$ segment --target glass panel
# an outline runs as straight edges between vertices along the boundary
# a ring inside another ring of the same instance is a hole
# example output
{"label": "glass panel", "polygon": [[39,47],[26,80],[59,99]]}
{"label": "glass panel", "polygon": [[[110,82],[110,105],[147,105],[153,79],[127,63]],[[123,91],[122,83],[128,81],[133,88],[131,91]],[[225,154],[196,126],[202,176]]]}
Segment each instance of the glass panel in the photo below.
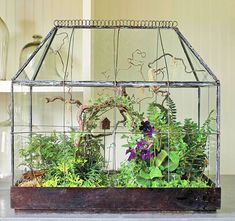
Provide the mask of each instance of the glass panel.
{"label": "glass panel", "polygon": [[14,123],[15,129],[14,127],[15,132],[18,132],[29,131],[30,113],[30,92],[29,94],[30,88],[26,86],[14,85]]}
{"label": "glass panel", "polygon": [[21,164],[24,160],[20,154],[19,154],[22,148],[26,145],[29,140],[29,135],[30,129],[29,125],[30,121],[30,98],[29,87],[17,85],[14,85],[14,104],[14,149],[15,147],[14,160],[15,174],[14,181],[17,182],[22,177],[22,173],[26,170],[25,166]]}
{"label": "glass panel", "polygon": [[168,67],[166,68],[169,70],[163,69],[166,75],[168,70],[168,72],[170,81],[196,81],[195,77],[193,74],[192,69],[190,65],[186,55],[184,52],[182,45],[181,45],[177,35],[174,31],[168,30],[164,30],[164,29],[158,31],[159,39],[159,45],[160,49],[163,53],[164,50],[164,56],[160,59],[164,60],[164,58],[167,65],[165,64],[162,68]]}
{"label": "glass panel", "polygon": [[117,44],[117,30],[115,29],[92,29],[91,32],[91,80],[102,81],[113,81],[115,78],[115,62],[116,53],[115,55]]}
{"label": "glass panel", "polygon": [[122,80],[131,81],[149,81],[148,72],[149,68],[148,63],[152,61],[155,57],[157,52],[156,51],[156,30],[141,30],[124,29],[120,30],[119,37],[117,44],[118,58],[118,71],[117,80],[124,81]]}
{"label": "glass panel", "polygon": [[185,56],[187,52],[188,58],[188,60],[190,60],[194,71],[190,74],[194,74],[197,75],[198,80],[204,82],[202,81],[214,82],[215,80],[213,78],[206,70],[199,61],[189,48],[183,41],[182,43],[182,47],[185,48]]}
{"label": "glass panel", "polygon": [[47,40],[44,44],[34,56],[30,62],[25,67],[17,78],[17,80],[27,80],[32,79],[36,71],[37,70],[40,63],[41,59],[43,55],[44,54],[49,42],[52,37],[52,36],[47,39]]}
{"label": "glass panel", "polygon": [[207,163],[208,165],[206,169],[206,176],[209,177],[215,184],[216,174],[216,164],[217,166],[216,157],[217,138],[216,133],[217,129],[216,120],[216,87],[204,87],[206,88],[201,88],[201,125],[202,127],[205,123],[206,125],[206,129],[209,130],[209,134],[206,147],[207,151]]}
{"label": "glass panel", "polygon": [[0,179],[10,178],[11,174],[11,138],[10,134],[11,128],[11,114],[10,95],[7,93],[2,93],[1,96],[1,101],[4,105],[1,106],[0,127]]}
{"label": "glass panel", "polygon": [[[82,41],[78,41],[74,44],[75,37],[81,38],[81,35],[77,36],[75,32],[71,29],[59,29],[56,34],[47,52],[40,69],[36,77],[36,80],[70,80],[73,73],[77,76],[78,72],[77,68],[73,69],[73,64],[75,68],[81,66],[77,64],[76,61],[79,60],[77,56],[79,55],[78,51],[81,51],[81,44],[77,44]],[[73,44],[73,46],[70,45]]]}
{"label": "glass panel", "polygon": [[208,178],[214,183],[216,183],[216,163],[217,165],[216,158],[216,150],[215,146],[217,146],[217,138],[216,134],[212,134],[208,137],[207,146],[207,161],[204,162],[207,164],[206,171],[205,173]]}

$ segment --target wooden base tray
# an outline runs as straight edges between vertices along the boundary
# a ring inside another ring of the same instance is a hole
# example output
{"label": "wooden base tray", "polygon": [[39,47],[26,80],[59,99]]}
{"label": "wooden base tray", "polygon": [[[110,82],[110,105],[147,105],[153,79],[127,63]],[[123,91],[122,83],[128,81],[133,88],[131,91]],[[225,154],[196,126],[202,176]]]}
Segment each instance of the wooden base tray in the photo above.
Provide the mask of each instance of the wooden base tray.
{"label": "wooden base tray", "polygon": [[11,187],[11,207],[17,210],[71,210],[91,212],[109,212],[148,211],[214,211],[220,208],[221,200],[221,188],[214,187],[212,188],[78,188],[56,188],[34,187]]}

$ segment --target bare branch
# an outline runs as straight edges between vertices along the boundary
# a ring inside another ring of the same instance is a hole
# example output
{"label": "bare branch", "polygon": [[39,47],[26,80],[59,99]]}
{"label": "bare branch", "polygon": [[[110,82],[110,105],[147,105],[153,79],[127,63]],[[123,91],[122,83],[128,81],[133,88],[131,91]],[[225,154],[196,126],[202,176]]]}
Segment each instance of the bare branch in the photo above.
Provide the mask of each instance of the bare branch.
{"label": "bare branch", "polygon": [[46,97],[45,100],[46,98],[46,103],[54,102],[54,101],[58,100],[62,101],[66,103],[73,104],[75,104],[79,106],[83,104],[79,101],[81,100],[76,100],[71,98],[67,100],[63,97],[61,96],[55,96],[57,97],[50,98]]}

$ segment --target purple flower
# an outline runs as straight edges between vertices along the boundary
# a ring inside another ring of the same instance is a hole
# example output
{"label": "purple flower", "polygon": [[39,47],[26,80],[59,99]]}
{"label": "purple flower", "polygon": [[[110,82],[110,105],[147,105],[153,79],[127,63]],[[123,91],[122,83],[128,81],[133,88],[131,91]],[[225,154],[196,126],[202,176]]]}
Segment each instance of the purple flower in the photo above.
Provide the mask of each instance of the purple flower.
{"label": "purple flower", "polygon": [[126,154],[130,153],[129,158],[128,156],[128,161],[129,161],[135,158],[135,150],[129,147],[126,151]]}
{"label": "purple flower", "polygon": [[126,151],[126,154],[130,154],[128,158],[128,162],[136,157],[137,157],[145,161],[152,158],[161,152],[156,149],[154,151],[153,145],[153,141],[149,139],[148,140],[142,139],[140,139],[136,144],[134,148],[129,147]]}
{"label": "purple flower", "polygon": [[150,148],[144,148],[146,149],[142,149],[141,152],[141,158],[142,160],[146,160],[152,158],[153,157],[151,153]]}
{"label": "purple flower", "polygon": [[142,131],[143,131],[144,134],[151,138],[153,133],[157,131],[154,129],[155,128],[151,126],[149,121],[143,121],[142,120],[141,125],[139,129]]}
{"label": "purple flower", "polygon": [[137,149],[139,149],[143,147],[147,144],[149,143],[145,140],[143,139],[142,139],[138,141],[136,145]]}
{"label": "purple flower", "polygon": [[150,128],[147,132],[146,135],[151,138],[154,137],[151,135],[157,131],[155,130],[154,127]]}
{"label": "purple flower", "polygon": [[142,120],[141,125],[139,129],[144,132],[144,133],[148,131],[149,128],[151,128],[150,122],[148,121],[143,121]]}
{"label": "purple flower", "polygon": [[152,152],[151,149],[153,145],[152,142],[152,140],[147,140],[147,141],[143,139],[142,139],[138,141],[136,145],[136,149],[140,151],[137,152],[139,153],[139,157],[143,160],[146,160],[151,158],[155,155],[150,152]]}

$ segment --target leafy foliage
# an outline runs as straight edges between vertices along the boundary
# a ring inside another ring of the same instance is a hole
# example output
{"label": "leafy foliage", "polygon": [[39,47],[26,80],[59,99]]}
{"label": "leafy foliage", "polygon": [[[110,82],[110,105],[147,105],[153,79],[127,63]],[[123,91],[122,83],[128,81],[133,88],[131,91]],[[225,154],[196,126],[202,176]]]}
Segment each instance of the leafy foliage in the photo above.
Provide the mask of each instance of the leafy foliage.
{"label": "leafy foliage", "polygon": [[[148,120],[144,121],[144,113],[140,113],[134,109],[136,102],[134,97],[124,96],[117,96],[115,100],[110,97],[100,97],[92,102],[93,108],[88,108],[82,115],[84,122],[86,122],[83,133],[71,129],[70,133],[66,134],[59,134],[53,133],[49,135],[40,134],[36,134],[31,137],[26,147],[20,150],[20,155],[24,160],[21,165],[23,165],[31,171],[45,171],[40,186],[49,187],[74,187],[78,186],[85,187],[102,187],[106,186],[121,187],[208,187],[208,183],[203,178],[203,174],[207,164],[206,146],[208,138],[213,131],[210,125],[214,119],[212,117],[213,112],[209,114],[208,118],[201,127],[190,119],[185,119],[183,124],[176,121],[176,106],[173,100],[168,95],[162,104],[154,102],[149,104],[147,115]],[[121,123],[132,133],[121,136],[127,141],[123,147],[128,148],[126,152],[130,154],[128,160],[122,164],[119,170],[115,172],[104,171],[104,160],[102,154],[104,147],[102,140],[102,136],[94,136],[93,132],[97,129],[101,116],[112,108],[119,108],[120,113],[122,114],[123,120],[117,123]],[[79,146],[75,143],[79,140]]]}
{"label": "leafy foliage", "polygon": [[[102,166],[102,157],[98,151],[89,152],[81,150],[78,158],[76,155],[76,148],[74,143],[76,135],[75,131],[73,129],[69,135],[57,135],[54,133],[50,135],[44,135],[38,134],[33,136],[27,147],[21,150],[20,151],[20,156],[24,158],[24,162],[20,165],[25,165],[32,171],[41,170],[46,172],[43,178],[42,185],[47,187],[50,186],[96,186],[101,183],[101,177],[100,170]],[[97,145],[97,142],[94,143],[90,142],[90,146],[89,148],[94,150],[98,147],[92,145]]]}
{"label": "leafy foliage", "polygon": [[[148,112],[148,118],[152,126],[157,131],[150,137],[143,134],[139,137],[133,136],[128,137],[128,144],[125,146],[133,149],[136,153],[136,145],[138,146],[140,142],[144,143],[144,141],[151,144],[156,151],[156,154],[148,161],[146,163],[137,175],[137,182],[139,186],[145,187],[149,187],[163,185],[158,182],[161,181],[167,181],[173,185],[175,183],[176,186],[184,186],[185,182],[190,186],[189,182],[193,183],[195,186],[199,178],[203,180],[204,171],[207,165],[206,143],[209,136],[213,130],[210,125],[213,120],[211,112],[201,128],[194,122],[190,119],[185,119],[184,125],[176,121],[176,107],[173,101],[170,97],[167,97],[168,102],[166,102],[167,108],[162,104],[156,103],[154,102],[149,105]],[[139,158],[138,160],[134,158],[135,163],[139,165]],[[179,183],[180,180],[186,180],[182,183]],[[128,152],[132,152],[130,148]],[[170,115],[170,121],[168,120]]]}
{"label": "leafy foliage", "polygon": [[207,164],[208,158],[207,160],[206,149],[206,144],[209,136],[213,130],[210,126],[211,121],[214,120],[212,116],[213,112],[211,112],[201,128],[198,128],[198,125],[190,119],[185,119],[184,123],[183,128],[185,135],[183,139],[184,141],[187,145],[187,147],[184,154],[183,160],[181,161],[179,170],[178,170],[185,178],[192,179],[199,176],[200,177],[203,173]]}

